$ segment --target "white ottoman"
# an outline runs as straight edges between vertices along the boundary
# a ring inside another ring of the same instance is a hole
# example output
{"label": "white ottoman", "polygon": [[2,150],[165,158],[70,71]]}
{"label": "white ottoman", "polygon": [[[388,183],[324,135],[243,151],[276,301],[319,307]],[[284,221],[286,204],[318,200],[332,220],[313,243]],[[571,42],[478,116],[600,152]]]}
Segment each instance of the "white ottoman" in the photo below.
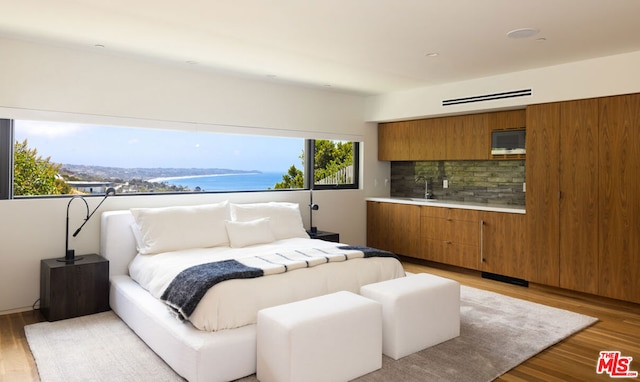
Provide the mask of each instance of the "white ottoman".
{"label": "white ottoman", "polygon": [[311,381],[347,381],[381,368],[382,364],[382,309],[379,303],[350,292],[345,291],[260,310],[257,319],[257,377],[260,382]]}
{"label": "white ottoman", "polygon": [[413,353],[453,338],[460,336],[460,286],[458,282],[437,276],[423,273],[363,286],[361,288],[361,295],[380,302],[383,306],[383,354],[396,360]]}

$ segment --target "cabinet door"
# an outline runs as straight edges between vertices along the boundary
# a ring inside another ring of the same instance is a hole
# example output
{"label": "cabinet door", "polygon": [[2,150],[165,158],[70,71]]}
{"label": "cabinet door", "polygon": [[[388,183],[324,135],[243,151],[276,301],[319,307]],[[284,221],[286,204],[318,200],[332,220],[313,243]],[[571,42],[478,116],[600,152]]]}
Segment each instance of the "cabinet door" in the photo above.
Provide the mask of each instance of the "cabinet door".
{"label": "cabinet door", "polygon": [[443,122],[443,118],[421,119],[411,126],[412,130],[410,148],[411,153],[410,156],[411,160],[421,161],[422,160],[441,160],[445,158],[446,150],[446,127]]}
{"label": "cabinet door", "polygon": [[506,213],[490,212],[483,212],[481,216],[481,270],[487,272],[523,279],[529,279],[529,261],[526,255],[525,247],[526,243],[526,215]]}
{"label": "cabinet door", "polygon": [[598,99],[588,99],[561,103],[560,156],[560,206],[559,210],[560,236],[559,256],[560,264],[560,287],[594,294],[598,292],[598,191],[599,187],[598,168]]}
{"label": "cabinet door", "polygon": [[420,233],[420,206],[404,204],[396,204],[390,203],[387,207],[389,210],[389,230],[388,234],[390,242],[390,249],[389,250],[397,254],[413,257],[419,257]]}
{"label": "cabinet door", "polygon": [[391,250],[391,245],[388,239],[389,223],[389,216],[388,203],[373,202],[369,201],[367,203],[367,246],[385,250]]}
{"label": "cabinet door", "polygon": [[526,144],[527,157],[526,164],[526,225],[527,247],[530,263],[530,281],[553,286],[559,286],[559,151],[560,103],[552,103],[528,106],[526,112],[527,137]]}
{"label": "cabinet door", "polygon": [[599,100],[599,126],[600,148],[599,153],[600,179],[599,212],[600,216],[599,247],[599,295],[640,303],[640,150],[640,94],[629,95],[603,98]]}
{"label": "cabinet door", "polygon": [[410,205],[390,203],[372,202],[367,202],[367,245],[371,247],[390,251],[400,255],[415,257],[419,257],[420,233],[420,207],[415,205]]}
{"label": "cabinet door", "polygon": [[393,161],[410,160],[410,144],[411,138],[410,134],[411,124],[408,122],[393,122],[389,123],[382,123],[378,125],[378,160],[387,161]]}
{"label": "cabinet door", "polygon": [[478,114],[452,117],[445,118],[446,128],[446,159],[451,160],[487,160],[489,157],[489,151],[487,145],[489,141],[488,134],[488,124],[489,118],[487,113]]}

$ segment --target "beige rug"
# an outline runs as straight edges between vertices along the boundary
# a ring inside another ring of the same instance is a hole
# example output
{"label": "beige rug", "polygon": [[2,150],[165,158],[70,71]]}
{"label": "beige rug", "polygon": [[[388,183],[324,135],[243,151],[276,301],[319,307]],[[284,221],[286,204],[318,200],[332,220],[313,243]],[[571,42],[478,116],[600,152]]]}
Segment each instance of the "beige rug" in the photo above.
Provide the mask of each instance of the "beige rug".
{"label": "beige rug", "polygon": [[[594,318],[469,287],[461,287],[461,336],[457,338],[396,361],[383,356],[383,369],[359,378],[359,382],[420,381],[490,381],[548,347],[596,322]],[[181,379],[163,362],[121,321],[111,312],[51,323],[38,323],[24,328],[43,382],[60,381],[173,381]],[[257,381],[254,375],[240,380],[244,382]]]}

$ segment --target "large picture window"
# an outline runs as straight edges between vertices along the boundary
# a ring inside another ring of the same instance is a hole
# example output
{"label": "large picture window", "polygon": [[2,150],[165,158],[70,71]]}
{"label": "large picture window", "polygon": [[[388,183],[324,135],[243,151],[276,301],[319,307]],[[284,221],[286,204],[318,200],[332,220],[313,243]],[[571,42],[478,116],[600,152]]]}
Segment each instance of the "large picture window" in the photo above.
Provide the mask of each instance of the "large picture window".
{"label": "large picture window", "polygon": [[357,143],[325,140],[307,140],[300,138],[230,134],[210,132],[107,126],[21,120],[1,120],[0,151],[4,158],[10,158],[14,161],[9,165],[5,159],[0,165],[11,177],[4,174],[0,186],[6,194],[1,198],[103,193],[111,186],[120,194],[232,192],[293,189],[316,188],[357,188]]}

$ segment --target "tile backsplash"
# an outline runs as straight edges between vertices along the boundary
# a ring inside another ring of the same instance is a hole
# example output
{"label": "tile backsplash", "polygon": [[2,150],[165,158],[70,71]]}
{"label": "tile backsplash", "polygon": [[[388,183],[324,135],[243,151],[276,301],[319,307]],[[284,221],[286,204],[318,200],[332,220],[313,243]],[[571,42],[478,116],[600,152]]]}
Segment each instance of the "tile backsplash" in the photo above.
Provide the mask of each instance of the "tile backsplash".
{"label": "tile backsplash", "polygon": [[[487,161],[439,161],[391,162],[391,197],[424,197],[425,189],[423,178],[428,179],[429,191],[435,199],[484,203],[490,203],[521,206],[525,206],[525,194],[522,189],[525,181],[525,160],[501,161]],[[448,188],[443,188],[443,180],[448,180]]]}

